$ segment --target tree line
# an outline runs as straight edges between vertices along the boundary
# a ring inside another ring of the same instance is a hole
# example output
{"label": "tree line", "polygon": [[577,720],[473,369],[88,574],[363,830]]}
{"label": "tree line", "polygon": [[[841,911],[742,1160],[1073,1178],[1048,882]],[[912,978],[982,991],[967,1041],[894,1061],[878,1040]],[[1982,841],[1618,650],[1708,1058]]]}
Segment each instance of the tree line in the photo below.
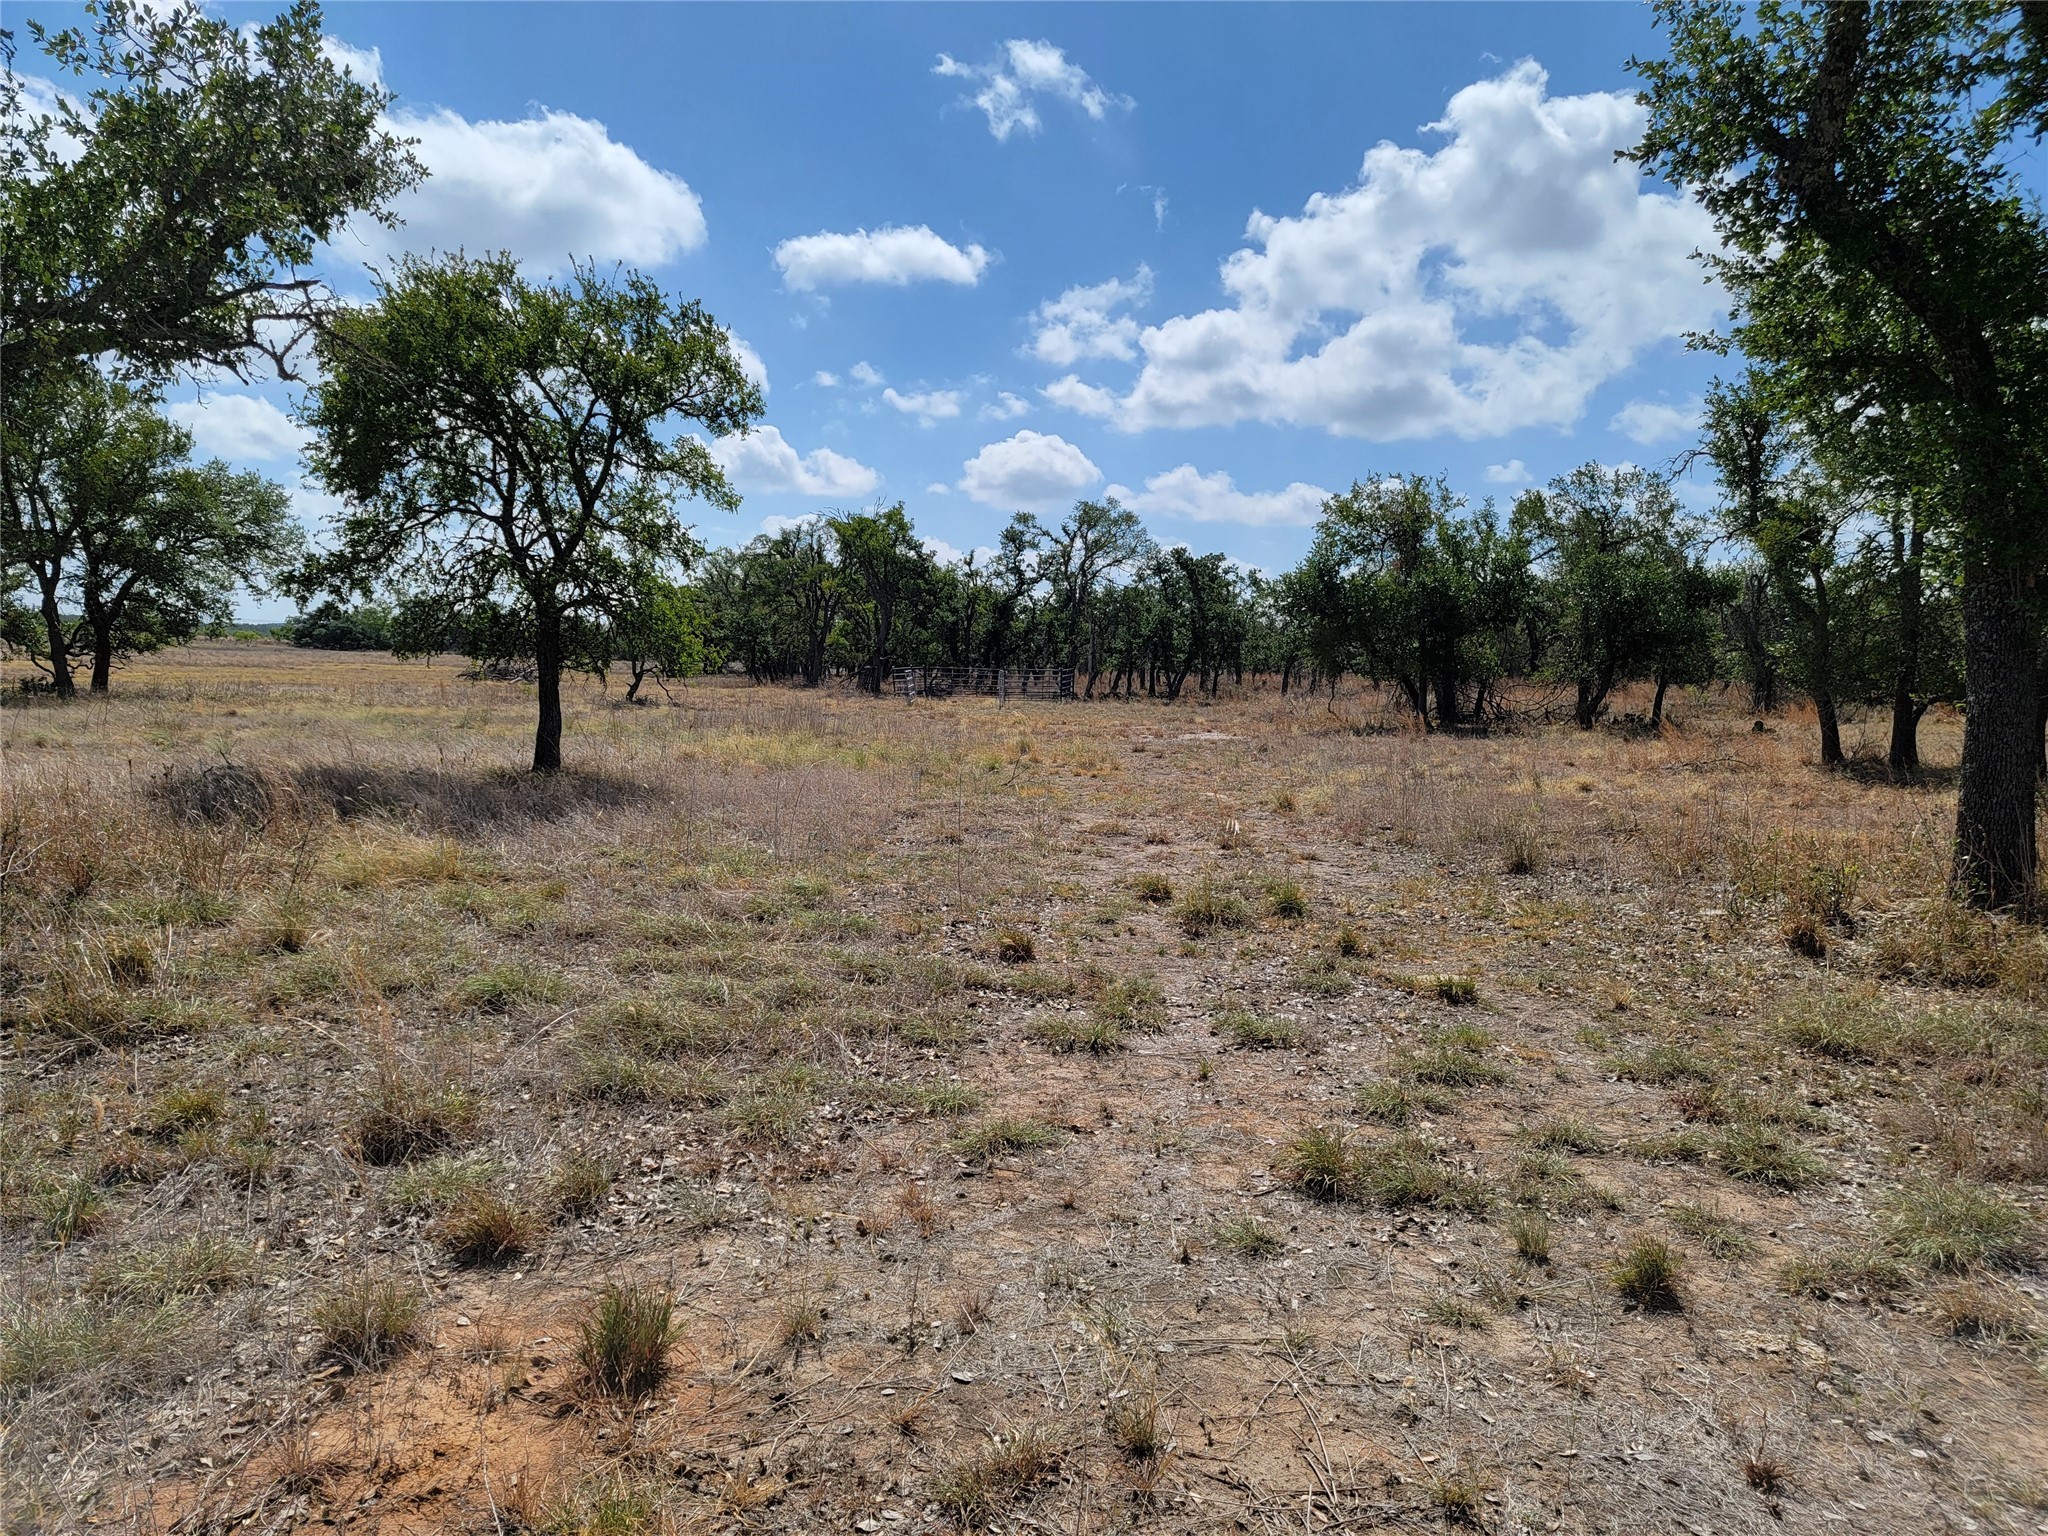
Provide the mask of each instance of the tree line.
{"label": "tree line", "polygon": [[[904,660],[1073,666],[1087,690],[1178,697],[1254,670],[1313,687],[1348,672],[1385,680],[1433,728],[1454,728],[1498,712],[1506,677],[1554,679],[1582,727],[1603,718],[1620,684],[1650,679],[1657,717],[1673,684],[1737,678],[1766,706],[1791,689],[1814,698],[1825,761],[1840,761],[1843,704],[1888,705],[1893,766],[1914,769],[1920,713],[1944,696],[1965,703],[1953,882],[1987,907],[2031,903],[2043,724],[2042,579],[2048,553],[2048,227],[2013,164],[2048,127],[2048,8],[1980,0],[1861,5],[1658,0],[1665,56],[1634,61],[1648,124],[1632,158],[1698,197],[1721,240],[1702,260],[1732,302],[1728,325],[1696,344],[1734,361],[1712,393],[1697,456],[1720,486],[1712,520],[1684,516],[1665,476],[1589,464],[1496,512],[1425,476],[1372,476],[1330,500],[1302,566],[1271,579],[1148,538],[1124,508],[1088,502],[1054,524],[1015,518],[991,557],[949,566],[930,557],[899,506],[830,514],[731,552],[705,552],[679,509],[738,503],[704,440],[749,429],[764,405],[714,318],[626,269],[535,282],[505,256],[403,257],[362,304],[338,304],[311,263],[349,219],[390,221],[389,201],[426,172],[383,124],[389,97],[331,62],[312,0],[246,29],[182,6],[105,0],[75,29],[26,28],[68,88],[49,112],[32,109],[7,32],[0,114],[0,571],[15,600],[4,629],[68,697],[77,663],[101,689],[118,659],[218,620],[234,588],[258,583],[336,605],[386,603],[393,645],[526,659],[536,683],[535,770],[561,766],[561,675],[627,663],[633,687],[728,656],[759,677],[816,681],[837,668],[873,687]],[[276,487],[190,458],[190,440],[161,414],[160,389],[176,377],[297,375],[310,355],[308,469],[342,504],[313,554],[300,549]],[[1715,538],[1739,541],[1742,560],[1710,555]]]}

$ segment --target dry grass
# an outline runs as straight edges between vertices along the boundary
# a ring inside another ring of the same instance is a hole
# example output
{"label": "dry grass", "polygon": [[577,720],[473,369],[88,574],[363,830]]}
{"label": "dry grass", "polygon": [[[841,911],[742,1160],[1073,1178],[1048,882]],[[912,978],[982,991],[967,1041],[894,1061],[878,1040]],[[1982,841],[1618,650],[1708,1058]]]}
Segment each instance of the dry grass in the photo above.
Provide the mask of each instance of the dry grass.
{"label": "dry grass", "polygon": [[2029,1529],[2048,1470],[2036,1292],[2048,1164],[2048,953],[2041,932],[1939,900],[1957,722],[1930,716],[1925,782],[1818,772],[1804,719],[1751,723],[1720,698],[1681,698],[1663,734],[1532,725],[1483,737],[1411,736],[1371,693],[999,710],[986,701],[895,703],[704,683],[646,709],[576,690],[563,778],[519,774],[531,704],[518,688],[394,662],[218,644],[147,659],[79,708],[7,698],[0,831],[0,1023],[22,1069],[0,1081],[0,1395],[7,1498],[29,1528],[141,1530],[396,1509],[422,1528],[783,1531],[956,1524],[1157,1531],[1218,1528]]}

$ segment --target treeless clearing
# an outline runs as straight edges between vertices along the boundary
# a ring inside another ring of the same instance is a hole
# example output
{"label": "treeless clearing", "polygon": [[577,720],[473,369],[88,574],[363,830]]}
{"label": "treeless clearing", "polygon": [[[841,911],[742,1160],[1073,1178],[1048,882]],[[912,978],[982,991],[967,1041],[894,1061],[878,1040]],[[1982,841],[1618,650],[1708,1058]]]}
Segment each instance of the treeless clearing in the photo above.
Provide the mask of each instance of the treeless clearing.
{"label": "treeless clearing", "polygon": [[[792,1530],[979,1527],[1170,1531],[1474,1527],[1503,1531],[2036,1530],[2048,1515],[2037,1225],[2048,1164],[2048,950],[2040,933],[1942,904],[1952,793],[1816,769],[1811,729],[1688,698],[1660,736],[1552,728],[1458,740],[1405,734],[1367,694],[1174,705],[897,702],[705,684],[643,709],[575,695],[560,780],[523,775],[529,693],[383,658],[210,644],[138,664],[104,703],[5,710],[6,1308],[0,1347],[10,1501],[21,1529]],[[1954,762],[1956,722],[1926,730],[1930,761]]]}

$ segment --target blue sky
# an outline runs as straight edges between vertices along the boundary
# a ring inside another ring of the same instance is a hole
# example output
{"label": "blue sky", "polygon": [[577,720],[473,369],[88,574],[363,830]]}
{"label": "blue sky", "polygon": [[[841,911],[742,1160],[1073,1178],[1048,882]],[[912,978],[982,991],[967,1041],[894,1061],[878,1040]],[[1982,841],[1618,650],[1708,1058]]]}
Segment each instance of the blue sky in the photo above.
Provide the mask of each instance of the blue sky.
{"label": "blue sky", "polygon": [[[1720,306],[1688,254],[1713,238],[1700,210],[1612,158],[1639,125],[1626,58],[1659,48],[1646,8],[1634,5],[1086,6],[515,5],[334,4],[326,17],[338,53],[395,91],[394,117],[436,174],[404,204],[399,247],[510,248],[539,270],[582,256],[631,264],[708,307],[758,359],[770,387],[764,427],[722,451],[746,501],[738,516],[701,510],[699,532],[720,544],[822,508],[902,499],[921,532],[958,551],[988,544],[1015,508],[1055,513],[1078,496],[1121,495],[1159,536],[1279,569],[1299,558],[1321,496],[1377,471],[1443,471],[1469,496],[1509,495],[1590,458],[1662,462],[1684,445],[1713,360],[1685,353],[1682,333],[1715,324]],[[222,384],[173,392],[202,449],[296,480],[289,389]],[[361,263],[392,245],[343,239],[327,270],[338,289],[364,291]]]}

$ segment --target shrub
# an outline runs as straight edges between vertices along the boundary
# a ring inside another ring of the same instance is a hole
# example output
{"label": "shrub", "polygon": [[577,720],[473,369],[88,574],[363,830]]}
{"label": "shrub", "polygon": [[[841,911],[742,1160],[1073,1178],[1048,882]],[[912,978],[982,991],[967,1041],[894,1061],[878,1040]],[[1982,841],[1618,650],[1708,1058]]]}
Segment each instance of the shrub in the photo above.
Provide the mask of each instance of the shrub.
{"label": "shrub", "polygon": [[628,1282],[605,1285],[579,1327],[577,1363],[587,1383],[601,1394],[632,1399],[641,1397],[659,1383],[667,1371],[667,1352],[680,1330],[674,1317],[674,1296],[667,1288],[652,1283]]}
{"label": "shrub", "polygon": [[1646,1310],[1675,1310],[1680,1304],[1676,1284],[1682,1265],[1682,1255],[1659,1237],[1642,1237],[1632,1244],[1610,1268],[1609,1281],[1626,1302]]}
{"label": "shrub", "polygon": [[1980,1265],[2012,1264],[2025,1253],[2031,1234],[2031,1221],[2021,1209],[1988,1189],[1962,1182],[1928,1179],[1902,1187],[1883,1201],[1880,1230],[1887,1245],[1908,1260],[1929,1269],[1957,1271]]}
{"label": "shrub", "polygon": [[318,1302],[313,1310],[313,1321],[320,1334],[324,1353],[360,1369],[368,1369],[397,1353],[412,1343],[422,1303],[417,1291],[391,1278],[364,1273],[352,1276]]}

